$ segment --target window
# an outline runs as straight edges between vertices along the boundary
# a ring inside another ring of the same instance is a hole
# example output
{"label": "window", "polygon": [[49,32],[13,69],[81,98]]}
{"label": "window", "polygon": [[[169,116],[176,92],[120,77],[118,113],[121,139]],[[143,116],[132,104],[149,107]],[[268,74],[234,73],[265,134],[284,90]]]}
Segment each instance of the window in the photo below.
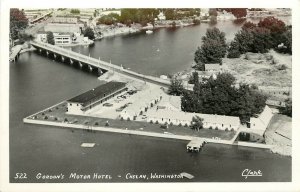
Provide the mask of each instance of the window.
{"label": "window", "polygon": [[222,126],[223,128],[223,123]]}
{"label": "window", "polygon": [[70,105],[71,106],[72,106],[71,102]]}

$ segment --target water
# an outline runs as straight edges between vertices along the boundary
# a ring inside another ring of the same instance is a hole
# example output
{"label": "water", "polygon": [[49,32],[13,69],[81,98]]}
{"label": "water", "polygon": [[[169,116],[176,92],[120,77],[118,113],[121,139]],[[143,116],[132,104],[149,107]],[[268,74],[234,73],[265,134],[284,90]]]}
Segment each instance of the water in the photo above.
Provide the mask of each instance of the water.
{"label": "water", "polygon": [[[95,75],[73,68],[65,64],[53,61],[36,53],[23,53],[17,63],[10,63],[10,178],[10,182],[144,182],[231,181],[291,181],[291,158],[285,157],[271,153],[267,150],[243,147],[207,144],[199,154],[191,154],[185,152],[186,141],[182,141],[99,132],[95,133],[39,125],[23,124],[22,119],[27,116],[98,85],[99,83]],[[148,36],[141,34],[104,39],[96,43],[93,48],[79,48],[86,52],[90,51],[92,56],[98,53],[105,59],[112,58],[112,62],[121,63],[138,71],[149,74],[158,73],[164,74],[177,72],[188,67],[187,61],[192,61],[193,51],[197,45],[206,29],[202,26],[190,27],[173,30],[169,29],[161,29],[153,34]],[[178,174],[182,172],[188,172],[196,177],[192,180],[182,179],[128,180],[124,177],[127,173],[138,174]],[[69,174],[74,172],[81,174],[111,174],[112,180],[105,180],[80,179],[78,180],[68,179]],[[38,173],[53,175],[63,174],[66,180],[51,180],[35,179]],[[242,178],[241,173],[244,169],[259,170],[263,173],[263,177],[254,177]],[[89,149],[80,147],[82,142],[96,142],[96,147]],[[27,179],[14,179],[16,173],[27,173]],[[239,27],[227,25],[221,25],[231,31],[231,36]],[[156,48],[151,46],[156,46],[160,49],[159,53],[153,51],[153,55],[147,56],[149,51]],[[162,54],[156,58],[155,54]]]}

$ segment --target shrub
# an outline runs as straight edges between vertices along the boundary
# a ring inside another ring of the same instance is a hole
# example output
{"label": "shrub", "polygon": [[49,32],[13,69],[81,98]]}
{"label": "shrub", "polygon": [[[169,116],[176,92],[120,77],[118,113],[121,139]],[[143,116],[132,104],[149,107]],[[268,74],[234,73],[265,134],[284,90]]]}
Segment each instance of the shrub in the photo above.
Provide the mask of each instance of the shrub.
{"label": "shrub", "polygon": [[181,128],[182,124],[183,123],[179,123],[178,127],[179,125]]}
{"label": "shrub", "polygon": [[153,120],[150,120],[150,123],[153,124]]}
{"label": "shrub", "polygon": [[55,117],[54,120],[57,121],[58,119],[59,118]]}
{"label": "shrub", "polygon": [[109,123],[107,122],[106,121],[105,126],[109,126]]}
{"label": "shrub", "polygon": [[68,122],[68,119],[66,118],[63,120],[66,122]]}
{"label": "shrub", "polygon": [[234,129],[232,127],[230,131],[232,131],[233,133]]}
{"label": "shrub", "polygon": [[38,118],[36,114],[33,118],[33,119],[37,119]]}
{"label": "shrub", "polygon": [[166,123],[165,121],[164,125],[168,125],[167,121]]}
{"label": "shrub", "polygon": [[187,122],[184,126],[184,127],[188,127],[188,126]]}
{"label": "shrub", "polygon": [[123,121],[124,119],[125,118],[121,117],[120,120]]}
{"label": "shrub", "polygon": [[215,130],[218,130],[218,127],[215,127]]}
{"label": "shrub", "polygon": [[154,123],[157,124],[159,123],[158,120]]}
{"label": "shrub", "polygon": [[100,124],[97,122],[96,121],[94,125],[98,126]]}
{"label": "shrub", "polygon": [[210,126],[209,129],[212,129],[212,126]]}
{"label": "shrub", "polygon": [[43,113],[42,111],[42,115],[45,115],[44,111]]}
{"label": "shrub", "polygon": [[130,118],[128,116],[127,121],[130,121]]}
{"label": "shrub", "polygon": [[173,122],[171,122],[170,125],[171,127],[173,124]]}
{"label": "shrub", "polygon": [[48,112],[52,112],[51,108],[50,110],[49,108]]}
{"label": "shrub", "polygon": [[229,131],[227,127],[225,130],[226,132]]}
{"label": "shrub", "polygon": [[47,120],[48,118],[48,116],[45,116],[44,119]]}

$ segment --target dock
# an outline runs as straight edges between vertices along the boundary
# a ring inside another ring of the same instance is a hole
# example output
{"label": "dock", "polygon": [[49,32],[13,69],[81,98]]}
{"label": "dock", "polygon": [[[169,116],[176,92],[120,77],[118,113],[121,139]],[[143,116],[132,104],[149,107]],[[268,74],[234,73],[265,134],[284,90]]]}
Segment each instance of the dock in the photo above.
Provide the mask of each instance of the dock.
{"label": "dock", "polygon": [[204,139],[198,138],[200,139],[195,139],[190,141],[187,145],[187,151],[190,152],[199,152],[202,147],[203,147],[206,142],[206,140]]}

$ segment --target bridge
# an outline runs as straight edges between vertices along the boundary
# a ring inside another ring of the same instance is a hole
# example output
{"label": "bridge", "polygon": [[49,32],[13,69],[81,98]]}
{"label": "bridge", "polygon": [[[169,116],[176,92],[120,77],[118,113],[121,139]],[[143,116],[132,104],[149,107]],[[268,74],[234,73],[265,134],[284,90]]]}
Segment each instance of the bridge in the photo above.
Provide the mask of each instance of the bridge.
{"label": "bridge", "polygon": [[103,73],[103,70],[108,71],[112,71],[133,79],[144,81],[164,87],[169,87],[171,83],[170,84],[170,80],[167,80],[156,77],[150,76],[145,75],[138,73],[132,71],[105,61],[88,56],[69,50],[53,45],[46,43],[31,41],[31,45],[36,48],[38,52],[42,53],[46,53],[48,57],[50,54],[56,59],[60,58],[62,62],[66,62],[67,61],[72,65],[76,62],[79,66],[81,68],[85,66],[87,66],[90,71],[92,71],[96,69],[101,73]]}

